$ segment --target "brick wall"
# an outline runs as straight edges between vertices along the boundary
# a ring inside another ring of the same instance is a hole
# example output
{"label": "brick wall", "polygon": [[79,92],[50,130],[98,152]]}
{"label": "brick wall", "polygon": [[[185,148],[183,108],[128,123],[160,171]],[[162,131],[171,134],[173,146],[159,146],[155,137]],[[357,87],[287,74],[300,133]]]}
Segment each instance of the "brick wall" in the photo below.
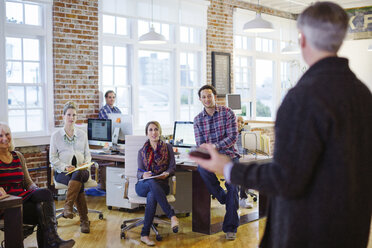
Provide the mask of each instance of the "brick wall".
{"label": "brick wall", "polygon": [[53,9],[53,52],[54,74],[54,97],[55,119],[55,125],[59,126],[63,125],[62,116],[63,105],[68,101],[74,101],[77,105],[78,111],[78,123],[97,116],[99,108],[98,77],[98,0],[91,0],[87,1],[81,0],[54,0]]}

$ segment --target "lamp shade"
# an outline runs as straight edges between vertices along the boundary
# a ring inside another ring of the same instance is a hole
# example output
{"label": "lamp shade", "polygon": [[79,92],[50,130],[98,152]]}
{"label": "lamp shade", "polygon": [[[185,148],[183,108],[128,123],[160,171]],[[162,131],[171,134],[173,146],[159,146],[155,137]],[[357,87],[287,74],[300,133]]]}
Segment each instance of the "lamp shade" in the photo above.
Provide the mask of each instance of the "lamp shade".
{"label": "lamp shade", "polygon": [[372,51],[372,44],[369,45],[367,50],[370,51]]}
{"label": "lamp shade", "polygon": [[164,36],[163,35],[156,32],[153,26],[151,26],[150,31],[147,33],[146,33],[139,37],[139,42],[143,44],[162,44],[166,43],[166,40]]}
{"label": "lamp shade", "polygon": [[300,51],[298,47],[299,46],[294,45],[292,42],[288,42],[290,43],[282,49],[281,52],[283,54],[296,54],[300,53]]}
{"label": "lamp shade", "polygon": [[268,32],[275,31],[271,22],[265,20],[261,17],[261,13],[256,13],[256,18],[244,24],[243,29],[244,32],[255,32],[257,33]]}

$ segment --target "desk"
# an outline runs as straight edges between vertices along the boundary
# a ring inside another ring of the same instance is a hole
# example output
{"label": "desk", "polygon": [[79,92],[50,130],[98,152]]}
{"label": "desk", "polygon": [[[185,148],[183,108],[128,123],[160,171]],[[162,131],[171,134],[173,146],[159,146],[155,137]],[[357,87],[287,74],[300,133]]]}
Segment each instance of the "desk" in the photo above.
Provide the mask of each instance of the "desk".
{"label": "desk", "polygon": [[104,154],[101,154],[91,153],[92,160],[97,162],[99,165],[99,176],[100,188],[104,190],[106,189],[106,172],[105,168],[109,166],[114,167],[112,166],[119,167],[124,167],[124,163],[125,157],[124,155]]}
{"label": "desk", "polygon": [[[201,233],[206,234],[213,234],[222,231],[222,223],[211,224],[211,198],[208,190],[195,165],[180,164],[176,166],[178,166],[184,169],[191,170],[192,174],[192,231]],[[240,216],[240,225],[253,221],[265,216],[266,205],[267,201],[266,197],[259,193],[258,199],[259,203],[259,211]],[[266,159],[260,161],[267,162],[272,160],[270,159]],[[250,159],[246,161],[253,160]]]}
{"label": "desk", "polygon": [[6,198],[1,200],[0,201],[0,210],[4,210],[4,226],[5,230],[4,234],[5,240],[5,248],[23,248],[23,230],[22,225],[23,227],[22,210],[22,198],[15,196],[10,196]]}

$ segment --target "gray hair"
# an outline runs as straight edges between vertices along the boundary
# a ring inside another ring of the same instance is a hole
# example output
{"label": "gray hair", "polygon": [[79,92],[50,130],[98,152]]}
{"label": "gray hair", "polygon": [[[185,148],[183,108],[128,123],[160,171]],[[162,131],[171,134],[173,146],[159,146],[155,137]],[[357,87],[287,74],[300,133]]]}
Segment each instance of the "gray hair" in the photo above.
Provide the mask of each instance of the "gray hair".
{"label": "gray hair", "polygon": [[68,109],[72,109],[76,110],[76,106],[74,102],[70,101],[71,102],[67,102],[64,106],[63,111],[63,115],[65,115]]}
{"label": "gray hair", "polygon": [[13,152],[15,148],[14,146],[13,139],[10,128],[7,123],[3,122],[0,122],[0,132],[4,130],[6,134],[7,133],[9,133],[10,134],[12,138],[11,137],[11,142],[10,146],[8,150],[11,152],[12,150]]}
{"label": "gray hair", "polygon": [[297,28],[303,32],[307,40],[311,45],[313,47],[319,50],[335,53],[338,51],[345,37],[348,25],[348,16],[344,10],[337,4],[330,2],[317,2],[306,8],[299,16],[297,22]]}

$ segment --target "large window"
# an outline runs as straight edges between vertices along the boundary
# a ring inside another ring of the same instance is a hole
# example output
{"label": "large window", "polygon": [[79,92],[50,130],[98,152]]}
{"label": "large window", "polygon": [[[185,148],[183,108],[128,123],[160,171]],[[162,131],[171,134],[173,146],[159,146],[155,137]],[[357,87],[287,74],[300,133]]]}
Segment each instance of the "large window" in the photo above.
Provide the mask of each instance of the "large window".
{"label": "large window", "polygon": [[51,61],[51,36],[47,34],[52,30],[46,21],[51,15],[51,5],[24,1],[1,1],[0,4],[5,6],[5,18],[1,17],[6,20],[2,27],[5,31],[0,43],[4,45],[5,50],[0,57],[1,64],[6,65],[3,67],[4,72],[1,77],[0,91],[3,91],[0,103],[0,119],[9,123],[9,125],[14,133],[15,137],[43,135],[47,134],[52,127],[48,120],[53,119],[52,114],[53,107],[47,103],[53,100],[48,91],[52,85],[51,73],[52,67],[47,67],[48,61]]}
{"label": "large window", "polygon": [[[192,2],[185,0],[157,0],[151,8],[151,1],[139,1],[131,0],[125,1],[112,0],[108,1],[100,1],[102,7],[100,14],[101,19],[100,40],[100,88],[103,94],[107,89],[112,89],[118,92],[121,88],[125,92],[121,95],[117,94],[117,106],[125,113],[133,115],[135,132],[142,134],[144,126],[148,121],[155,120],[159,121],[166,133],[170,134],[175,120],[192,120],[201,109],[201,105],[198,99],[197,91],[205,81],[206,75],[205,59],[207,2]],[[143,44],[139,43],[139,37],[149,31],[151,26],[166,38],[167,44]],[[117,64],[115,58],[119,56],[126,63]],[[124,70],[120,75],[115,74],[117,70]]]}
{"label": "large window", "polygon": [[294,86],[300,75],[300,54],[289,55],[281,53],[281,49],[286,45],[290,43],[296,41],[296,32],[290,30],[296,30],[294,21],[277,17],[265,15],[264,18],[274,23],[275,32],[264,34],[249,34],[243,32],[243,26],[246,21],[254,18],[256,13],[246,10],[239,10],[234,13],[234,92],[240,94],[242,98],[242,115],[249,119],[263,120],[267,120],[271,121],[275,120],[277,108],[290,88]]}

